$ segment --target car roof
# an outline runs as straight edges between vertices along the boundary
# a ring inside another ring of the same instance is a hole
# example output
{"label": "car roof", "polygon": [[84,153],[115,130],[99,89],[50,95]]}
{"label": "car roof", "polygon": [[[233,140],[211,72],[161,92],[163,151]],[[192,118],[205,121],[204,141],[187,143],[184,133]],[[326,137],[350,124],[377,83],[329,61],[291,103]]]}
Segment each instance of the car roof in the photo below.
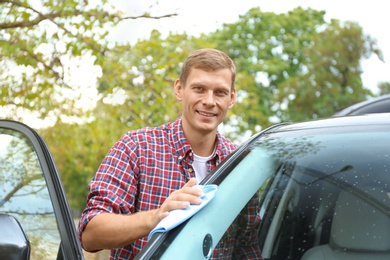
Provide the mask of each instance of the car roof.
{"label": "car roof", "polygon": [[300,130],[304,130],[324,128],[330,128],[352,126],[362,126],[377,125],[390,126],[390,113],[375,113],[371,114],[368,114],[352,116],[341,116],[315,120],[303,122],[299,122],[291,124],[282,124],[278,127],[273,127],[267,131],[268,133],[273,132],[289,131]]}
{"label": "car roof", "polygon": [[390,94],[386,94],[388,95],[384,95],[377,97],[371,98],[367,100],[360,102],[348,107],[343,109],[335,114],[335,116],[355,115],[359,114],[374,113],[385,113],[390,112]]}

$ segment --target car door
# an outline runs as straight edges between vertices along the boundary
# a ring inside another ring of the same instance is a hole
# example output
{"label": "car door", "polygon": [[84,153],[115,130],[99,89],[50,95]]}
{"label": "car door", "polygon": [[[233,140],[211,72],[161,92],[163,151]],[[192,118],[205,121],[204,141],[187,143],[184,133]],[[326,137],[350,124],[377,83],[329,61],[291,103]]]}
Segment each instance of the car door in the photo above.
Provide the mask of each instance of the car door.
{"label": "car door", "polygon": [[84,259],[80,244],[77,238],[75,226],[65,194],[56,168],[53,159],[47,146],[41,137],[31,128],[19,122],[4,120],[0,120],[0,230],[0,259],[25,259],[29,257],[33,259]]}

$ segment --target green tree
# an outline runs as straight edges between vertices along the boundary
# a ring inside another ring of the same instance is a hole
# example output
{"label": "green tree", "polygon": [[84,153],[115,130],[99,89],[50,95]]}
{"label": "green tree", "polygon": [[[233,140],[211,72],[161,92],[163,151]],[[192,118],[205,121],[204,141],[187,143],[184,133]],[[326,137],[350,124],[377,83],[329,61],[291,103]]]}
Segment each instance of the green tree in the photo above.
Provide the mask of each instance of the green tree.
{"label": "green tree", "polygon": [[316,28],[325,24],[323,11],[305,10],[298,8],[286,14],[276,14],[272,12],[263,12],[258,8],[254,8],[241,16],[237,23],[227,24],[213,35],[214,41],[218,43],[217,47],[228,52],[236,62],[239,72],[237,83],[240,104],[235,107],[237,125],[241,130],[248,129],[254,131],[260,127],[266,127],[273,123],[271,121],[273,116],[282,117],[282,104],[276,101],[276,97],[282,90],[278,87],[283,82],[299,73],[305,58],[304,49],[312,43],[312,38]]}
{"label": "green tree", "polygon": [[390,94],[390,82],[382,82],[378,85],[379,91],[379,95],[383,95]]}
{"label": "green tree", "polygon": [[177,15],[175,14],[167,14],[155,17],[146,12],[138,16],[127,16],[118,10],[106,0],[91,1],[83,0],[68,0],[64,1],[50,0],[35,1],[25,0],[0,0],[0,107],[6,107],[10,113],[8,117],[16,118],[21,109],[42,118],[49,116],[55,118],[61,115],[83,116],[84,111],[80,107],[81,90],[87,87],[74,81],[71,69],[81,61],[101,66],[104,62],[106,54],[114,44],[108,41],[108,33],[123,20],[144,18],[149,19],[156,19]]}
{"label": "green tree", "polygon": [[350,22],[342,23],[336,20],[332,20],[324,29],[313,36],[313,41],[310,47],[305,49],[305,54],[306,60],[303,64],[305,71],[283,82],[280,86],[284,91],[279,96],[279,102],[283,102],[288,104],[284,114],[284,120],[301,121],[315,118],[332,116],[339,109],[363,100],[373,95],[371,91],[363,86],[361,78],[362,71],[360,65],[361,60],[368,57],[373,53],[379,52],[374,41],[368,36],[363,35],[362,29],[358,24]]}
{"label": "green tree", "polygon": [[366,95],[372,95],[369,91],[363,88],[361,81],[360,61],[374,53],[380,56],[380,52],[375,42],[367,36],[363,35],[361,27],[356,24],[347,22],[343,24],[333,19],[329,25],[324,19],[325,12],[308,9],[297,8],[285,14],[276,14],[269,12],[263,12],[258,8],[253,8],[239,18],[238,23],[226,24],[219,30],[212,35],[213,41],[217,43],[217,47],[229,53],[235,60],[238,66],[239,72],[237,83],[240,104],[234,108],[236,115],[232,124],[242,130],[248,129],[253,132],[279,121],[298,121],[329,116],[345,105],[364,99]]}
{"label": "green tree", "polygon": [[103,158],[117,139],[127,131],[129,130],[127,126],[121,122],[117,107],[98,102],[94,110],[95,118],[91,118],[88,122],[81,124],[71,124],[58,122],[54,127],[38,130],[47,143],[52,154],[61,177],[68,200],[72,209],[77,217],[85,205],[86,198],[88,193],[88,184],[98,168]]}
{"label": "green tree", "polygon": [[94,58],[96,63],[100,64],[107,49],[107,43],[105,39],[110,28],[119,22],[119,14],[112,8],[108,6],[108,1],[103,0],[95,5],[90,4],[86,1],[71,0],[67,1],[46,0],[40,1],[30,1],[26,0],[12,1],[2,0],[0,4],[0,61],[1,94],[0,105],[14,110],[22,108],[35,113],[43,118],[49,114],[56,115],[76,112],[74,104],[75,96],[73,100],[68,97],[74,94],[81,86],[76,86],[69,84],[70,76],[68,72],[70,64],[68,62],[73,59],[78,59],[88,55]]}

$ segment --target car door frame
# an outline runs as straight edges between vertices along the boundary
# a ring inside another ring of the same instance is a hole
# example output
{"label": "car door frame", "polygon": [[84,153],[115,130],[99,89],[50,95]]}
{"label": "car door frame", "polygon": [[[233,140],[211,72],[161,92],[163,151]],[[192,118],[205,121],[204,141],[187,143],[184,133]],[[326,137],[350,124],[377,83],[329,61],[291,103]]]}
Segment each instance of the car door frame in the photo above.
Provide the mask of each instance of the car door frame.
{"label": "car door frame", "polygon": [[74,221],[70,209],[59,175],[58,171],[55,165],[54,160],[47,145],[40,135],[35,130],[23,123],[10,120],[0,119],[0,128],[11,130],[21,133],[29,139],[37,155],[47,186],[54,211],[60,235],[61,241],[58,251],[57,259],[84,259],[81,244],[78,238]]}

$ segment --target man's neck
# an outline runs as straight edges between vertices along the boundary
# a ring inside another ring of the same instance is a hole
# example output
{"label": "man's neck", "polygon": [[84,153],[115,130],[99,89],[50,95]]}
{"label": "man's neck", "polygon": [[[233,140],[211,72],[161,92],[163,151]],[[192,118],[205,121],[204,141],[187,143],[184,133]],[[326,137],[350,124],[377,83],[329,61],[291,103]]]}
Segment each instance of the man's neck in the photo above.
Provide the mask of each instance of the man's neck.
{"label": "man's neck", "polygon": [[187,130],[184,126],[183,126],[184,133],[187,139],[190,144],[193,151],[196,155],[204,157],[210,156],[214,151],[216,144],[216,130],[212,132],[204,133],[196,132]]}
{"label": "man's neck", "polygon": [[204,136],[204,135],[192,138],[194,140],[188,139],[188,140],[194,153],[199,156],[206,157],[211,155],[214,151],[216,144],[216,134],[212,135]]}

